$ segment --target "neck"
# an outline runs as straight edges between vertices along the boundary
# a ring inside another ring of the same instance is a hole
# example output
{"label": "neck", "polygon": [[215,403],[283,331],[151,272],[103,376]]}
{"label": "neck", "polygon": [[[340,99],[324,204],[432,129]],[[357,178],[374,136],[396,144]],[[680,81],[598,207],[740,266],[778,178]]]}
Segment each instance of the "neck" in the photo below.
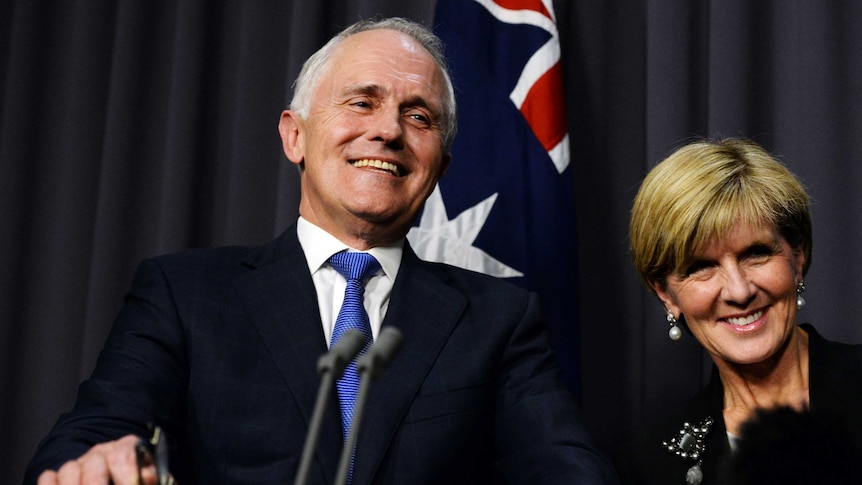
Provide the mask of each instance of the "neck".
{"label": "neck", "polygon": [[803,330],[797,327],[784,347],[768,360],[753,364],[736,364],[723,361],[715,361],[724,387],[724,413],[725,423],[729,432],[737,434],[739,426],[753,415],[756,409],[787,406],[800,410],[809,406],[808,336]]}
{"label": "neck", "polygon": [[328,219],[317,218],[313,212],[304,211],[301,207],[300,214],[304,219],[325,231],[346,245],[356,250],[365,251],[375,247],[392,246],[406,237],[406,233],[409,228],[403,229],[399,227],[395,228],[390,224],[381,224],[360,219],[354,218],[333,223]]}

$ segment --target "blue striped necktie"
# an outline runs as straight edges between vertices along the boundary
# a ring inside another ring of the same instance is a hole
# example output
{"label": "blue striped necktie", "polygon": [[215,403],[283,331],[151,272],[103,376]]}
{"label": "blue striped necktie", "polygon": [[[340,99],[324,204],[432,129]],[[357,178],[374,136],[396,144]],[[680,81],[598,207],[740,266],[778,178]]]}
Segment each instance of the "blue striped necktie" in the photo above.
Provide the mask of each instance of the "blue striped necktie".
{"label": "blue striped necktie", "polygon": [[[363,305],[364,283],[380,269],[380,263],[371,255],[366,253],[345,251],[334,254],[329,261],[331,266],[347,280],[347,284],[343,303],[335,322],[332,334],[330,347],[335,344],[346,331],[354,328],[360,330],[365,336],[365,344],[360,354],[369,348],[373,339],[368,316]],[[356,397],[359,386],[359,379],[355,360],[346,367],[343,377],[337,381],[337,386],[342,418],[343,435],[346,441],[352,419]]]}

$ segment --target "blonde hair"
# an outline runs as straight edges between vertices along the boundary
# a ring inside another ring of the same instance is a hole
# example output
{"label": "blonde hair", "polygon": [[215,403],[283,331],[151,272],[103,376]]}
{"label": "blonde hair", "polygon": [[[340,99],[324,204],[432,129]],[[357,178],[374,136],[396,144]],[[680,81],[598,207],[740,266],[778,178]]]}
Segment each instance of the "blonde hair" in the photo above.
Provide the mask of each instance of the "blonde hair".
{"label": "blonde hair", "polygon": [[647,174],[634,201],[629,228],[632,255],[635,267],[646,284],[657,283],[664,286],[668,275],[680,271],[687,258],[705,248],[710,242],[723,238],[738,223],[753,225],[768,224],[774,226],[795,250],[802,250],[804,254],[803,275],[807,272],[811,262],[812,242],[809,200],[803,185],[791,172],[756,143],[742,139],[699,140],[679,148]]}

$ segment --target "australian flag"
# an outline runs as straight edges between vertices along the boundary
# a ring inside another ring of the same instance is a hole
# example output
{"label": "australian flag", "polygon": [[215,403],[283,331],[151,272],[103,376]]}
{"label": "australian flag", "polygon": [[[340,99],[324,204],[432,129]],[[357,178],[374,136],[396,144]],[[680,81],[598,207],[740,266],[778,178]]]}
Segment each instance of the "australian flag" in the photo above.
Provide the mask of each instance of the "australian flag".
{"label": "australian flag", "polygon": [[508,279],[539,294],[549,322],[554,349],[558,352],[566,382],[576,391],[578,386],[578,341],[575,227],[573,188],[563,90],[559,37],[551,0],[437,0],[434,30],[445,42],[458,104],[459,131],[454,144],[450,168],[425,206],[418,225],[408,235],[411,244],[422,259],[444,262]]}

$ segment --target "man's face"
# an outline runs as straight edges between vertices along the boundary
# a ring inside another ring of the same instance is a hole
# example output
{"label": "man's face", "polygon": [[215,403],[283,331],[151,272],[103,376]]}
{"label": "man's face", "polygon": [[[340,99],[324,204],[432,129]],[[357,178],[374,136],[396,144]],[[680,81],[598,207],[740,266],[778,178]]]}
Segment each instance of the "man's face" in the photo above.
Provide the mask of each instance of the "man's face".
{"label": "man's face", "polygon": [[312,95],[308,117],[304,121],[289,111],[283,112],[280,128],[287,156],[294,164],[304,163],[300,215],[358,249],[389,243],[404,237],[423,203],[445,171],[449,157],[443,151],[441,120],[446,87],[444,78],[433,58],[410,37],[397,31],[380,29],[357,33],[346,39],[337,47]]}

